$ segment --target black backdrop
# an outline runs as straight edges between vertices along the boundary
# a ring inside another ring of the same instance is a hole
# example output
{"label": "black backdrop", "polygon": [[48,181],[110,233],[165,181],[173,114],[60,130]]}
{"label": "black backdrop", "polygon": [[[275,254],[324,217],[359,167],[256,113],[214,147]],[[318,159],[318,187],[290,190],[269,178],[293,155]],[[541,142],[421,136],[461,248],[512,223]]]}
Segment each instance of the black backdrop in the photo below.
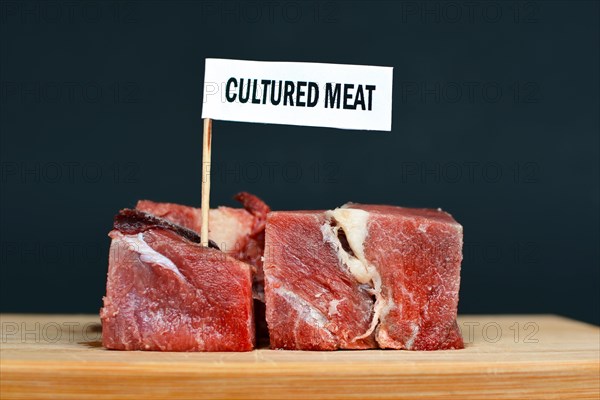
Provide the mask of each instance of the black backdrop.
{"label": "black backdrop", "polygon": [[116,211],[142,198],[199,205],[201,181],[201,111],[205,57],[384,65],[394,67],[393,132],[381,133],[271,125],[214,122],[212,204],[234,205],[231,196],[241,189],[261,195],[274,209],[331,208],[348,201],[444,208],[464,225],[465,245],[460,306],[460,313],[558,313],[599,324],[599,11],[598,2],[375,2],[367,3],[276,1],[247,2],[25,2],[3,1],[1,8],[1,312],[97,312],[104,289],[111,220]]}

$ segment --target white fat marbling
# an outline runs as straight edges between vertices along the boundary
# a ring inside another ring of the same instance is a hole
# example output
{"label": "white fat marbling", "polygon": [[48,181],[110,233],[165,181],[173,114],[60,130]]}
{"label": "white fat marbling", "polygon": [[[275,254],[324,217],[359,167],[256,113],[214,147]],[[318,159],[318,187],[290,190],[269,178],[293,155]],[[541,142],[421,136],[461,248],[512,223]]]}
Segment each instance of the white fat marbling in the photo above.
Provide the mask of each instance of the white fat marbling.
{"label": "white fat marbling", "polygon": [[329,302],[328,313],[329,316],[340,315],[340,314],[337,308],[339,304],[345,300],[346,299],[334,299]]}
{"label": "white fat marbling", "polygon": [[[369,263],[364,254],[364,243],[368,235],[368,227],[369,213],[363,210],[343,207],[326,212],[327,221],[321,227],[324,242],[329,243],[336,252],[340,264],[344,265],[359,283],[364,284],[368,283],[373,287],[370,291],[376,298],[373,310],[373,317],[369,330],[353,339],[358,340],[368,337],[376,328],[382,315],[388,307],[387,303],[381,296],[381,277],[376,266]],[[343,230],[350,248],[354,254],[352,255],[345,251],[338,237],[339,228]],[[331,221],[335,221],[332,227]]]}
{"label": "white fat marbling", "polygon": [[127,245],[128,249],[139,254],[140,260],[145,263],[154,264],[159,265],[172,271],[184,280],[186,279],[181,273],[175,264],[168,258],[151,248],[145,241],[143,237],[143,233],[139,233],[135,235],[125,235],[119,232],[119,240],[120,240]]}
{"label": "white fat marbling", "polygon": [[415,340],[418,334],[420,329],[418,324],[416,323],[412,323],[411,326],[412,330],[411,335],[407,341],[406,341],[405,345],[408,350],[412,349]]}
{"label": "white fat marbling", "polygon": [[309,324],[317,327],[321,329],[325,329],[325,326],[328,321],[326,317],[310,303],[295,293],[286,289],[283,287],[275,287],[274,292],[280,296],[297,312],[299,317]]}

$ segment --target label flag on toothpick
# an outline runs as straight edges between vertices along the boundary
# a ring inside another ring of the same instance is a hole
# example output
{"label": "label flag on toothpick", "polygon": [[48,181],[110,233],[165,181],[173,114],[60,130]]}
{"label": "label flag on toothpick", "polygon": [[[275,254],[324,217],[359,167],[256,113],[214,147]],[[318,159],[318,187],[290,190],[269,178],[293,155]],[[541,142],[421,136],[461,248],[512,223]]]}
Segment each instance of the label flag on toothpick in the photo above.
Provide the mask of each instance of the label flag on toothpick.
{"label": "label flag on toothpick", "polygon": [[295,62],[266,62],[220,59],[206,59],[202,118],[247,122],[326,127],[359,130],[391,131],[393,67],[387,67]]}
{"label": "label flag on toothpick", "polygon": [[293,62],[266,62],[220,59],[206,59],[202,118],[204,119],[203,142],[203,169],[201,242],[203,246],[209,247],[209,213],[212,119],[247,122],[327,127],[360,130],[391,131],[393,68],[389,67]]}

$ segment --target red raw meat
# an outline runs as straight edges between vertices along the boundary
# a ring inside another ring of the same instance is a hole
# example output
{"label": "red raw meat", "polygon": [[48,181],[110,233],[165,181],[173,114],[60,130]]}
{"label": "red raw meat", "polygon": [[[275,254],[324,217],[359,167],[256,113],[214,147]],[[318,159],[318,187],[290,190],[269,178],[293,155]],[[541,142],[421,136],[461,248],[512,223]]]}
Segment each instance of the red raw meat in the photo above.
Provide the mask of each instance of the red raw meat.
{"label": "red raw meat", "polygon": [[239,192],[234,198],[242,204],[245,210],[253,216],[253,224],[243,251],[243,255],[239,258],[249,263],[258,267],[262,283],[262,258],[264,251],[264,235],[267,215],[271,210],[269,206],[256,196],[246,192]]}
{"label": "red raw meat", "polygon": [[440,210],[416,209],[387,206],[348,204],[333,211],[271,212],[267,221],[264,271],[267,315],[272,348],[312,350],[332,350],[338,348],[385,348],[419,350],[456,349],[465,347],[456,320],[462,253],[462,227],[448,214]]}
{"label": "red raw meat", "polygon": [[138,210],[122,210],[115,218],[114,228],[109,235],[112,239],[110,254],[106,296],[100,313],[103,331],[103,344],[106,348],[122,350],[194,351],[248,351],[253,349],[255,338],[252,293],[252,267],[214,248],[204,248],[199,244],[200,238],[192,231]]}
{"label": "red raw meat", "polygon": [[[267,215],[271,209],[259,198],[249,193],[242,192],[237,194],[234,198],[242,203],[245,209],[238,209],[227,207],[221,207],[209,210],[209,238],[218,245],[220,249],[243,261],[247,262],[257,267],[257,281],[260,285],[262,293],[262,257],[264,249],[264,232]],[[172,203],[162,203],[145,200],[141,200],[136,204],[136,209],[161,217],[199,233],[201,226],[201,209]]]}
{"label": "red raw meat", "polygon": [[273,212],[267,217],[264,271],[265,279],[266,316],[270,336],[271,346],[275,348],[313,350],[334,350],[340,348],[357,349],[374,347],[375,343],[371,336],[359,338],[368,329],[372,318],[373,300],[366,285],[361,285],[345,268],[340,268],[337,255],[333,248],[323,242],[321,227],[328,224],[324,212],[289,211],[291,212]]}
{"label": "red raw meat", "polygon": [[[239,255],[244,253],[245,248],[248,241],[248,237],[252,232],[255,223],[254,218],[250,213],[243,209],[238,209],[226,207],[220,207],[209,211],[209,238],[215,242],[221,250],[239,258]],[[165,219],[199,233],[201,228],[201,209],[188,206],[171,203],[162,203],[145,200],[141,200],[136,204],[136,209],[152,214]]]}
{"label": "red raw meat", "polygon": [[[227,207],[221,207],[209,210],[209,238],[217,243],[221,250],[257,268],[253,277],[254,283],[253,297],[258,300],[254,304],[256,319],[257,336],[261,339],[268,336],[265,318],[264,291],[264,277],[262,267],[262,258],[264,250],[264,233],[267,214],[271,210],[261,199],[247,192],[240,192],[234,198],[242,204],[245,209],[238,209]],[[137,209],[159,216],[175,223],[186,227],[199,233],[201,228],[201,209],[172,203],[160,203],[147,200],[140,200],[137,205]]]}

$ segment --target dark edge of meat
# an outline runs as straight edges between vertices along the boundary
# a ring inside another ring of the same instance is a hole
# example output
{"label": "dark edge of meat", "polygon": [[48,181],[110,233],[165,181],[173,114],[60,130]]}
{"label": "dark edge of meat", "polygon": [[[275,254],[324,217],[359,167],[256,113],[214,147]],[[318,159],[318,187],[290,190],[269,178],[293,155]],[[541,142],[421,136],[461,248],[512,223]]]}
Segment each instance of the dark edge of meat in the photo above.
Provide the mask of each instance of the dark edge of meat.
{"label": "dark edge of meat", "polygon": [[[201,243],[201,238],[196,232],[153,215],[139,210],[131,209],[122,209],[114,218],[113,228],[121,232],[127,234],[135,234],[152,229],[162,229],[171,231],[194,243]],[[214,241],[209,240],[209,247],[219,250],[219,248]]]}
{"label": "dark edge of meat", "polygon": [[255,221],[251,235],[254,236],[265,231],[266,221],[267,214],[271,211],[270,207],[259,198],[258,197],[247,192],[241,192],[233,196],[235,200],[241,203],[244,208],[255,217]]}
{"label": "dark edge of meat", "polygon": [[254,216],[254,223],[251,232],[249,236],[250,242],[254,242],[261,250],[261,254],[252,263],[252,259],[246,259],[245,261],[256,265],[257,269],[254,277],[253,288],[256,343],[257,348],[268,347],[270,342],[268,329],[266,319],[266,308],[264,300],[264,277],[262,271],[262,256],[264,255],[265,237],[265,231],[267,215],[271,210],[269,206],[258,197],[247,192],[241,192],[234,196],[235,200],[241,203],[245,210]]}

